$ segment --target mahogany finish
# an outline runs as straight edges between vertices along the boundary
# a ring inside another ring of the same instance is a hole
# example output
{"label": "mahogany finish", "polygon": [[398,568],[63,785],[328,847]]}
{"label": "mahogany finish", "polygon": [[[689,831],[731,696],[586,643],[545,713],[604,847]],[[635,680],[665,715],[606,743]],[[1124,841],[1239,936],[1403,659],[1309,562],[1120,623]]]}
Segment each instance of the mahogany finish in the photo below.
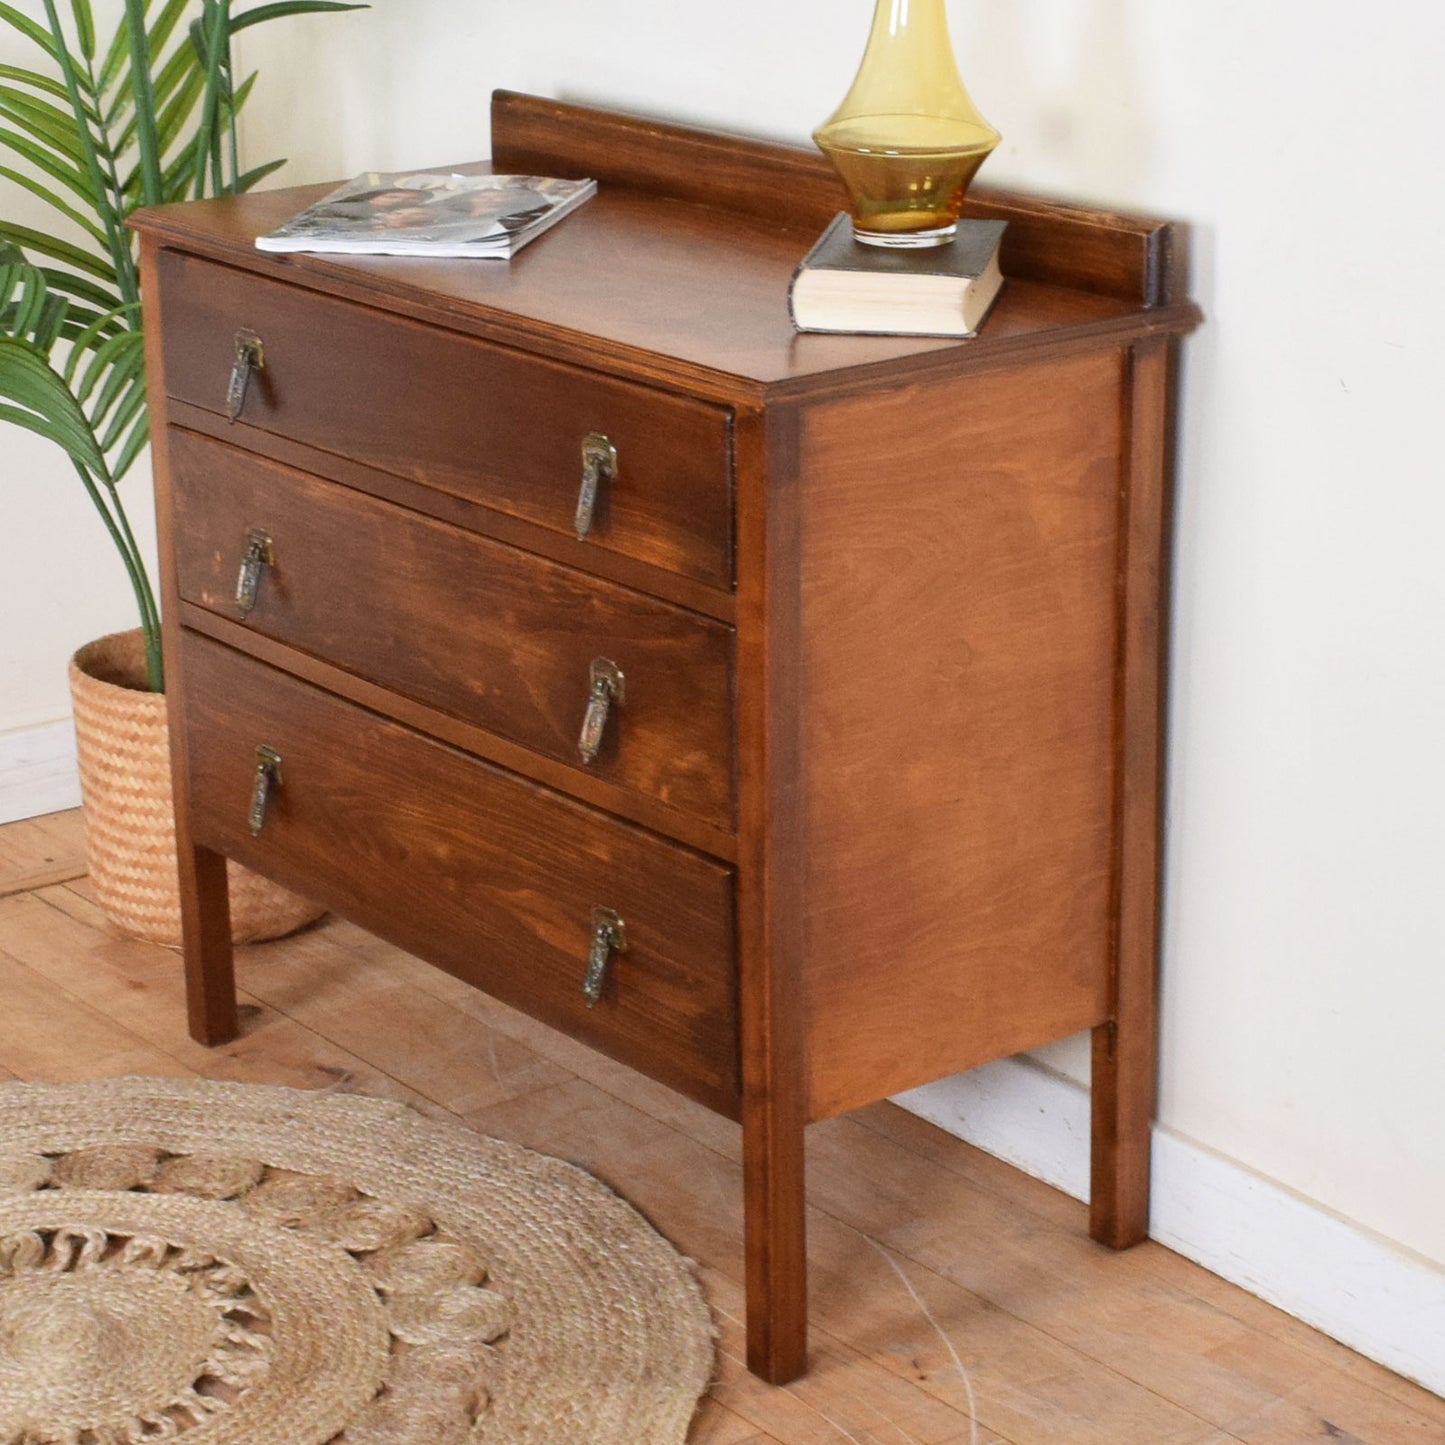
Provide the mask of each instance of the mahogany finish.
{"label": "mahogany finish", "polygon": [[727,827],[732,827],[732,629],[628,590],[177,429],[170,443],[180,596],[224,617],[236,617],[235,586],[248,532],[259,525],[271,537],[276,561],[262,571],[246,626],[579,769],[578,743],[594,657],[613,660],[625,675],[626,699],[613,708],[599,754],[586,771]]}
{"label": "mahogany finish", "polygon": [[[162,209],[142,216],[168,658],[186,899],[188,985],[195,1036],[216,1043],[236,1027],[220,857],[235,857],[742,1122],[749,1367],[779,1383],[807,1367],[803,1139],[807,1122],[1085,1027],[1095,1029],[1093,1234],[1124,1246],[1147,1229],[1148,1135],[1153,1103],[1163,547],[1171,342],[1195,325],[1172,227],[1013,196],[981,196],[975,209],[1010,219],[1006,290],[978,340],[795,335],[786,321],[787,280],[839,198],[821,159],[794,150],[502,93],[493,107],[497,166],[599,176],[600,195],[508,264],[262,255],[252,241],[314,196],[314,188]],[[591,768],[571,755],[587,664],[601,654],[624,666],[628,693]],[[623,458],[593,542],[570,538],[584,433],[610,434]],[[594,1010],[581,997],[593,908],[621,914],[629,939]],[[268,364],[234,427],[220,415],[236,329],[260,332]],[[230,600],[246,531],[272,531],[278,558],[245,619]],[[245,823],[258,744],[283,754],[283,784],[259,837]]]}
{"label": "mahogany finish", "polygon": [[[325,192],[325,186],[254,193],[193,209],[189,203],[148,211],[139,224],[158,241],[274,279],[444,327],[449,350],[453,332],[479,336],[525,352],[663,388],[660,406],[676,391],[722,405],[838,393],[840,388],[895,383],[910,372],[948,372],[1070,348],[1130,344],[1144,334],[1174,334],[1191,326],[1197,313],[1186,303],[1146,306],[1138,300],[1013,276],[989,317],[986,344],[961,348],[956,341],[921,337],[797,335],[787,319],[786,286],[818,230],[805,216],[789,224],[659,197],[621,186],[603,191],[508,264],[387,257],[282,256],[256,252],[253,240]],[[486,397],[472,393],[457,404],[476,409]],[[753,153],[749,143],[739,144],[740,164]],[[293,296],[287,326],[304,298]],[[228,367],[233,326],[222,349]],[[323,377],[307,384],[331,391]],[[199,344],[214,358],[216,342]]]}
{"label": "mahogany finish", "polygon": [[[816,149],[763,142],[666,123],[650,117],[610,114],[530,95],[501,91],[493,95],[492,164],[500,172],[586,177],[820,232],[848,201],[836,171]],[[1183,261],[1175,255],[1180,230],[1166,222],[1046,201],[985,186],[969,188],[964,214],[982,219],[1003,219],[1009,223],[1001,257],[1005,274],[1154,305],[1183,299]]]}
{"label": "mahogany finish", "polygon": [[[726,588],[731,585],[731,500],[729,495],[728,418],[726,411],[435,331],[358,306],[315,296],[169,252],[159,262],[160,284],[176,302],[163,336],[175,399],[222,412],[239,319],[265,341],[265,367],[252,379],[242,415],[254,425],[571,535],[582,441],[589,433],[603,431],[618,450],[618,477],[607,489],[584,546],[612,549]],[[332,348],[325,367],[314,364],[317,334]]]}
{"label": "mahogany finish", "polygon": [[1117,954],[1106,1021],[1094,1031],[1092,1046],[1092,1123],[1090,1233],[1101,1242],[1118,1249],[1143,1241],[1148,1232],[1151,1122],[1155,1111],[1157,1060],[1156,1000],[1162,805],[1163,653],[1167,520],[1166,481],[1169,353],[1158,341],[1137,345],[1131,352],[1123,391],[1129,448],[1123,459],[1126,481],[1120,503],[1120,587],[1115,710],[1116,750],[1114,905]]}
{"label": "mahogany finish", "polygon": [[[223,415],[172,398],[167,404],[167,413],[175,426],[276,461],[421,513],[568,565],[576,565],[581,554],[575,532],[563,532],[497,511],[481,501],[457,496],[337,454],[306,445],[240,421],[229,423]],[[588,572],[729,623],[734,620],[734,594],[613,550],[592,547],[587,553]]]}
{"label": "mahogany finish", "polygon": [[801,426],[801,671],[810,684],[801,702],[800,800],[806,906],[802,947],[805,1012],[810,1022],[809,1117],[826,1117],[959,1070],[1091,1027],[1108,1017],[1115,632],[1121,359],[1116,351],[910,387],[808,409]]}
{"label": "mahogany finish", "polygon": [[[738,1090],[731,869],[444,746],[204,638],[187,636],[182,647],[189,675],[183,723],[197,837],[216,851],[258,867],[464,979],[734,1117]],[[628,950],[612,957],[601,1004],[588,1010],[579,987],[594,905],[610,906],[626,921]],[[280,753],[282,776],[259,836],[250,835],[248,813],[258,742]]]}

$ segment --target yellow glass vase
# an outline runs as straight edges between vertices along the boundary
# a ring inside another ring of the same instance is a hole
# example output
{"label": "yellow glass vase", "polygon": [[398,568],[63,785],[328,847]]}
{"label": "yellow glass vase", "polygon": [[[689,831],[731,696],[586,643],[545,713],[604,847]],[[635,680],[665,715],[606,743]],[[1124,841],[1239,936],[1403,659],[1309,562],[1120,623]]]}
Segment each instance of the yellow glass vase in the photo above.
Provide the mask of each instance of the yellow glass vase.
{"label": "yellow glass vase", "polygon": [[877,0],[869,41],[858,74],[840,107],[814,134],[814,140],[840,174],[850,194],[855,238],[872,245],[925,247],[946,244],[953,236],[967,186],[1001,138],[974,106],[961,82],[949,35],[945,0]]}

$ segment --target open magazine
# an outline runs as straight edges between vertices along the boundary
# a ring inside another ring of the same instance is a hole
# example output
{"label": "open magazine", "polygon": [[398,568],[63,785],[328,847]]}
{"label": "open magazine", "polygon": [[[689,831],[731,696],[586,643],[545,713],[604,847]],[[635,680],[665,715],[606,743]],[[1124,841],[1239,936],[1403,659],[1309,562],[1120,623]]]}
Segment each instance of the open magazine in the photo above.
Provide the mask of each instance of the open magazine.
{"label": "open magazine", "polygon": [[436,173],[367,173],[343,185],[255,242],[258,249],[276,252],[308,251],[352,254],[508,258],[596,193],[596,181],[509,175],[468,176]]}

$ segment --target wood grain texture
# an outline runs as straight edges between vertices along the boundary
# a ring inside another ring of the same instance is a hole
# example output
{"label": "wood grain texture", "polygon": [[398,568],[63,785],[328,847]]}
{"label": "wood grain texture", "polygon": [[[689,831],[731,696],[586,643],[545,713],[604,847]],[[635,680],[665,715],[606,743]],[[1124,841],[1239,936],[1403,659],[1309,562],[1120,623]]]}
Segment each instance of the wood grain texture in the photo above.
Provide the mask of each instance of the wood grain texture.
{"label": "wood grain texture", "polygon": [[[187,635],[183,648],[190,679],[184,723],[196,831],[208,845],[285,884],[302,880],[316,899],[473,983],[731,1115],[737,1113],[738,1059],[732,870],[497,770],[203,638]],[[590,1010],[581,996],[594,905],[615,909],[626,925],[628,951],[613,955],[602,1001]],[[259,837],[249,835],[247,814],[259,743],[281,753],[282,780]]]}
{"label": "wood grain texture", "polygon": [[[885,380],[1001,363],[1071,344],[1126,343],[1144,334],[1190,330],[1199,320],[1198,308],[1183,301],[1157,306],[1013,275],[978,338],[964,342],[905,336],[798,335],[787,318],[788,283],[821,227],[792,227],[721,208],[660,199],[655,194],[616,186],[603,191],[505,266],[424,258],[264,256],[253,241],[323,194],[325,187],[295,188],[138,213],[134,224],[159,242],[242,267],[260,276],[354,301],[577,366],[719,402],[769,400],[814,394],[853,380]],[[231,324],[221,365],[221,389],[230,365]]]}
{"label": "wood grain texture", "polygon": [[601,484],[593,529],[576,550],[609,549],[723,587],[731,587],[729,416],[720,408],[504,350],[343,301],[298,293],[286,286],[167,251],[159,263],[159,281],[167,297],[163,337],[169,394],[202,408],[223,412],[236,332],[248,328],[265,343],[265,366],[251,381],[242,415],[257,427],[415,480],[571,537],[581,478],[581,443],[593,431],[607,435],[618,451],[617,476]]}
{"label": "wood grain texture", "polygon": [[[525,94],[497,90],[492,105],[493,163],[499,171],[595,178],[601,183],[653,190],[667,196],[819,231],[847,204],[847,195],[832,167],[818,151],[671,124],[649,117],[597,111]],[[1184,295],[1180,264],[1169,244],[1172,229],[1166,222],[1059,203],[982,186],[971,187],[964,214],[1010,223],[1002,257],[1005,274],[1153,305]]]}
{"label": "wood grain texture", "polygon": [[[930,1308],[972,1375],[979,1441],[1032,1445],[1126,1445],[1170,1439],[1230,1444],[1354,1439],[1436,1445],[1445,1437],[1445,1403],[1156,1244],[1115,1255],[1084,1238],[1085,1207],[887,1103],[809,1130],[809,1192],[815,1272],[810,1375],[793,1388],[770,1388],[744,1371],[737,1129],[701,1107],[336,918],[303,935],[237,951],[245,1032],[228,1047],[207,1050],[186,1038],[181,980],[171,951],[114,936],[79,882],[0,900],[0,949],[11,961],[0,1041],[0,1077],[93,1077],[134,1068],[303,1087],[359,1089],[453,1120],[460,1107],[479,1129],[580,1161],[612,1181],[701,1264],[700,1279],[722,1330],[718,1371],[688,1438],[720,1444],[838,1445],[840,1426],[866,1445],[965,1445],[971,1438],[968,1401],[945,1345],[871,1241],[881,1241]],[[38,874],[49,843],[22,824],[0,827],[0,855]]]}
{"label": "wood grain texture", "polygon": [[805,994],[809,1022],[810,1116],[819,1118],[1097,1023],[1106,1017],[1112,820],[1114,670],[1121,361],[1112,353],[810,408],[802,418],[801,627],[802,776],[806,883]]}
{"label": "wood grain texture", "polygon": [[1162,342],[1139,347],[1130,354],[1125,393],[1129,442],[1121,500],[1122,561],[1118,653],[1115,908],[1117,918],[1110,983],[1110,1023],[1095,1030],[1092,1047],[1090,1232],[1094,1238],[1117,1249],[1137,1244],[1148,1234],[1151,1129],[1156,1097],[1159,874],[1162,834],[1164,537],[1167,503],[1166,444],[1168,349]]}
{"label": "wood grain texture", "polygon": [[617,552],[585,547],[573,534],[562,535],[551,529],[498,512],[477,501],[452,495],[338,454],[305,445],[240,421],[232,424],[219,414],[169,398],[165,408],[170,424],[323,479],[330,480],[435,519],[486,536],[571,567],[584,566],[590,574],[730,624],[735,618],[734,594]]}
{"label": "wood grain texture", "polygon": [[179,609],[181,623],[189,630],[206,635],[319,687],[446,743],[597,807],[619,815],[727,862],[737,861],[737,833],[709,824],[695,815],[671,809],[646,796],[583,772],[438,710],[260,634],[242,624],[183,601]]}
{"label": "wood grain texture", "polygon": [[84,875],[87,869],[85,837],[82,815],[76,809],[22,820],[0,828],[0,896],[41,888],[53,883]]}
{"label": "wood grain texture", "polygon": [[[292,645],[414,700],[459,717],[582,772],[644,794],[724,828],[733,825],[732,629],[568,568],[183,431],[172,431],[169,444],[179,588],[183,600],[235,619],[237,574],[250,529],[260,527],[272,540],[275,562],[261,570],[254,607],[244,619],[245,628]],[[616,663],[625,677],[625,698],[611,708],[598,757],[584,768],[577,742],[589,695],[591,663],[600,657]]]}
{"label": "wood grain texture", "polygon": [[211,1046],[234,1039],[239,1027],[236,998],[226,858],[198,843],[194,836],[189,774],[184,753],[175,741],[184,736],[185,666],[180,643],[179,597],[169,454],[162,424],[167,387],[162,292],[156,245],[143,238],[140,256],[148,403],[156,420],[152,428],[152,464],[157,523],[159,600],[161,611],[168,725],[172,741],[171,760],[184,966],[186,971],[189,1029],[194,1040]]}

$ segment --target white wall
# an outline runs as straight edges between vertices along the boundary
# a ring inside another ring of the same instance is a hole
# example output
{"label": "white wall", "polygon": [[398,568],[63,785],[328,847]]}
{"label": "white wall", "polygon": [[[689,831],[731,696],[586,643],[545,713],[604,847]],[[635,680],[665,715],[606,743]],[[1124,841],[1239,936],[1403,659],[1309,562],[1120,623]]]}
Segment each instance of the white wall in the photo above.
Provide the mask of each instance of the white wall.
{"label": "white wall", "polygon": [[[1445,10],[1434,0],[1390,0],[1365,12],[1346,0],[1161,4],[1156,0],[952,0],[959,59],[976,101],[1006,137],[984,178],[1184,219],[1195,225],[1195,293],[1209,320],[1186,346],[1175,565],[1161,1114],[1165,1126],[1440,1264],[1445,1264],[1445,1090],[1440,1021],[1445,1015],[1445,894],[1442,873],[1445,570],[1439,564],[1445,509],[1433,393],[1445,376],[1445,208],[1438,183]],[[729,7],[539,0],[520,6],[464,0],[378,1],[373,11],[253,31],[245,55],[263,71],[247,136],[251,160],[290,153],[292,182],[375,168],[446,163],[486,154],[488,92],[502,85],[798,140],[840,99],[859,55],[872,0],[735,0]],[[56,600],[20,660],[21,700],[0,699],[0,727],[44,714],[49,694],[29,676],[54,667],[100,606],[101,571],[61,578],[72,523],[57,521],[26,539],[3,535],[5,616],[29,616],[43,590]],[[1076,1043],[1048,1052],[1053,1065],[1077,1074],[1084,1056]],[[0,500],[13,518],[9,437]],[[64,492],[61,476],[26,485]]]}

